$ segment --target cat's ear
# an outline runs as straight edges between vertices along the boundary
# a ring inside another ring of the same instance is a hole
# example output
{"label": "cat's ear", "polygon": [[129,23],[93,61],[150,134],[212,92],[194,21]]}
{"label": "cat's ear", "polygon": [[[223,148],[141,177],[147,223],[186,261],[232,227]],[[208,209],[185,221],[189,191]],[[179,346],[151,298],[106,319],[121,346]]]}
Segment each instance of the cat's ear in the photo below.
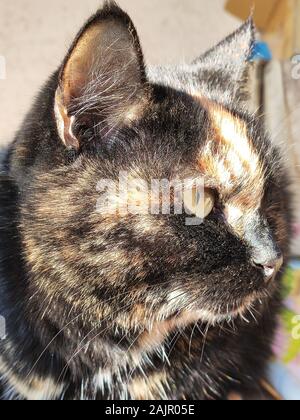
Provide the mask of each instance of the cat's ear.
{"label": "cat's ear", "polygon": [[238,30],[229,36],[219,44],[194,62],[193,65],[199,73],[200,79],[207,81],[208,93],[211,99],[216,100],[220,100],[220,95],[222,92],[224,101],[233,101],[241,98],[245,100],[245,89],[250,70],[252,66],[250,60],[256,40],[256,30],[252,17],[238,29]]}
{"label": "cat's ear", "polygon": [[137,33],[129,16],[124,12],[112,1],[106,1],[104,5],[87,23],[77,36],[67,56],[60,72],[59,81],[55,99],[55,112],[59,134],[62,140],[68,148],[79,148],[82,130],[87,132],[99,126],[99,134],[107,133],[113,128],[137,118],[142,111],[147,97],[147,89],[146,74],[143,57]]}

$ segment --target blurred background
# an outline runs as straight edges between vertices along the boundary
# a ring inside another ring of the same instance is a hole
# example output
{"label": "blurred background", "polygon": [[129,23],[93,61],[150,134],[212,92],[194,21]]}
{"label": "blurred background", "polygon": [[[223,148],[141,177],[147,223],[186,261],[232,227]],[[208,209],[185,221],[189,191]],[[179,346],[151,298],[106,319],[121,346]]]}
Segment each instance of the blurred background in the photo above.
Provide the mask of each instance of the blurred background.
{"label": "blurred background", "polygon": [[[286,304],[274,349],[277,357],[270,370],[270,380],[276,389],[278,398],[291,399],[300,399],[300,337],[295,333],[297,326],[294,321],[300,313],[300,110],[300,0],[118,0],[119,4],[130,14],[138,30],[147,64],[175,63],[194,59],[237,28],[252,12],[264,43],[258,46],[255,57],[256,64],[251,82],[252,101],[251,105],[263,118],[274,142],[281,147],[291,179],[295,214],[293,256],[285,277],[286,293]],[[0,145],[4,145],[11,141],[39,89],[53,71],[58,68],[76,33],[85,21],[101,4],[101,0],[0,0]]]}

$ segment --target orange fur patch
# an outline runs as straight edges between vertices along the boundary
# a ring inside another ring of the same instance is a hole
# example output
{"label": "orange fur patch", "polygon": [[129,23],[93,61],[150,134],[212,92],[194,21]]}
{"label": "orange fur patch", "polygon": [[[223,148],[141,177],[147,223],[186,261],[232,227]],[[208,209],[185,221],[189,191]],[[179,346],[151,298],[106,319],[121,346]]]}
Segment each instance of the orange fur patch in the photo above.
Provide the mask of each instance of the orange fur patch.
{"label": "orange fur patch", "polygon": [[226,215],[229,222],[240,235],[243,230],[241,222],[247,215],[254,213],[259,209],[263,195],[264,189],[264,170],[261,164],[259,154],[255,148],[248,133],[246,122],[233,115],[228,111],[220,106],[209,102],[205,100],[200,100],[209,113],[211,124],[211,128],[210,137],[207,142],[199,157],[198,164],[200,171],[205,178],[207,185],[217,189],[226,206]]}

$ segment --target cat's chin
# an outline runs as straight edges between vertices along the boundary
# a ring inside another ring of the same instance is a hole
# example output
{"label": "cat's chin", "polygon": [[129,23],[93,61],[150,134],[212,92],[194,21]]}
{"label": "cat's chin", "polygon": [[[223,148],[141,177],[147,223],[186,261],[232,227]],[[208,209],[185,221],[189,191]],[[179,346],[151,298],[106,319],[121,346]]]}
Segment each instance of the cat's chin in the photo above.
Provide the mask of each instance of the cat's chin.
{"label": "cat's chin", "polygon": [[209,324],[213,326],[227,321],[228,322],[233,321],[238,318],[239,318],[249,324],[251,318],[255,318],[254,312],[257,312],[255,308],[256,304],[263,306],[264,302],[267,297],[266,294],[261,294],[256,292],[243,299],[241,302],[233,304],[228,304],[227,311],[215,310],[212,305],[212,309],[206,309],[196,310],[191,313],[192,323],[197,321]]}
{"label": "cat's chin", "polygon": [[196,312],[199,321],[212,325],[212,326],[228,321],[228,322],[236,319],[240,317],[246,321],[248,321],[246,317],[247,312],[252,309],[251,308],[251,304],[247,305],[245,304],[234,310],[224,313],[219,313],[212,311],[201,310]]}
{"label": "cat's chin", "polygon": [[[248,324],[251,317],[253,320],[258,312],[261,312],[259,308],[264,308],[265,304],[275,292],[277,289],[275,282],[273,285],[259,291],[254,291],[250,294],[235,300],[233,299],[227,302],[221,302],[201,303],[201,299],[191,307],[186,306],[189,308],[184,310],[169,311],[169,314],[166,318],[163,314],[161,317],[171,325],[178,327],[184,327],[199,322],[208,324],[214,326],[221,323],[234,321],[239,318]],[[178,295],[181,300],[183,293],[177,291],[176,293],[172,293],[169,299],[174,304]],[[181,304],[180,300],[176,303]]]}

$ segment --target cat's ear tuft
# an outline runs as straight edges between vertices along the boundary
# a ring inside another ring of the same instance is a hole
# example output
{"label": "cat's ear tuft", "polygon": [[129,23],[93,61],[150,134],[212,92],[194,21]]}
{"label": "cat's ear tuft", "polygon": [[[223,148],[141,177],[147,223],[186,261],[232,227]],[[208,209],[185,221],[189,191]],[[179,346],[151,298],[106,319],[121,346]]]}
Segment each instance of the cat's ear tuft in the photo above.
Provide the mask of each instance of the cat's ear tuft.
{"label": "cat's ear tuft", "polygon": [[145,104],[147,95],[147,87],[146,74],[142,52],[136,30],[129,16],[112,1],[107,1],[104,5],[86,24],[76,38],[62,66],[59,77],[59,85],[57,89],[55,101],[55,112],[59,134],[66,146],[78,149],[80,145],[80,129],[81,125],[88,132],[99,126],[99,134],[108,132],[113,128],[125,123],[139,116]]}
{"label": "cat's ear tuft", "polygon": [[201,79],[205,79],[209,81],[211,99],[218,99],[220,92],[224,92],[224,100],[229,100],[233,101],[242,97],[245,89],[245,85],[248,78],[250,70],[252,66],[250,61],[255,43],[256,39],[256,29],[252,16],[236,31],[216,46],[194,62],[194,64],[199,72]]}

